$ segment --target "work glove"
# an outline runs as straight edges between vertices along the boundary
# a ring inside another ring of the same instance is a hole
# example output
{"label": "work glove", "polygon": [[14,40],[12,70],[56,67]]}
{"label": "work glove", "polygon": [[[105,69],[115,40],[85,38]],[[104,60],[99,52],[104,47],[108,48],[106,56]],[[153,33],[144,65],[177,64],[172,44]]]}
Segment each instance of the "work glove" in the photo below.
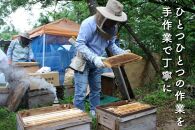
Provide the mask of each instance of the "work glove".
{"label": "work glove", "polygon": [[97,68],[101,68],[105,67],[104,62],[103,64],[103,59],[104,61],[105,57],[101,57],[97,56],[98,57],[95,57],[93,61],[95,65]]}
{"label": "work glove", "polygon": [[132,50],[129,49],[125,50],[125,53],[131,53],[131,51]]}

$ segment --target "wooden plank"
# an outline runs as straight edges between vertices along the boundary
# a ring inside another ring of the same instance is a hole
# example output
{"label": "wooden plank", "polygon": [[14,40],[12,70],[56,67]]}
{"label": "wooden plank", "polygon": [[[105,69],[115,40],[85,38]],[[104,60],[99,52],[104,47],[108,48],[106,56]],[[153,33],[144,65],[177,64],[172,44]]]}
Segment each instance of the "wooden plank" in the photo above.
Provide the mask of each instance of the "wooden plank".
{"label": "wooden plank", "polygon": [[89,123],[87,124],[83,124],[76,126],[71,127],[63,129],[61,130],[91,130],[91,127]]}
{"label": "wooden plank", "polygon": [[69,104],[65,104],[61,105],[55,106],[44,107],[33,109],[26,110],[20,111],[18,113],[21,117],[21,118],[34,115],[37,115],[50,112],[58,111],[62,110],[69,109],[73,108],[73,105]]}
{"label": "wooden plank", "polygon": [[0,93],[3,94],[1,93],[5,94],[9,93],[9,88],[7,87],[0,87]]}
{"label": "wooden plank", "polygon": [[98,109],[96,109],[96,111],[98,118],[97,122],[112,130],[115,130],[115,121],[117,117],[109,113],[107,113],[104,111],[102,111]]}
{"label": "wooden plank", "polygon": [[142,111],[140,112],[132,115],[126,116],[122,118],[119,119],[120,122],[124,122],[134,119],[144,116],[152,114],[156,114],[157,109],[150,109],[152,110]]}
{"label": "wooden plank", "polygon": [[21,82],[17,84],[17,86],[11,88],[10,91],[7,102],[7,106],[10,111],[16,111],[20,104],[22,100],[22,99],[29,87],[29,84],[28,84],[24,82]]}
{"label": "wooden plank", "polygon": [[98,126],[97,130],[112,130],[100,124],[98,124]]}
{"label": "wooden plank", "polygon": [[24,126],[19,115],[17,114],[16,113],[16,117],[17,123],[16,121],[17,129],[18,130],[24,130],[24,127],[22,126]]}
{"label": "wooden plank", "polygon": [[136,61],[142,59],[142,57],[137,55],[133,53],[124,53],[126,54],[121,54],[112,56],[107,58],[103,60],[103,62],[106,66],[111,68],[112,67],[117,67],[127,63]]}
{"label": "wooden plank", "polygon": [[13,65],[23,67],[32,66],[38,66],[38,62],[18,62]]}
{"label": "wooden plank", "polygon": [[54,93],[53,93],[47,89],[39,89],[41,90],[36,90],[28,91],[27,96],[28,108],[34,108],[42,106],[45,106],[52,105],[54,101],[55,97]]}
{"label": "wooden plank", "polygon": [[45,88],[40,88],[42,89],[37,89],[31,90],[31,88],[28,92],[28,96],[31,97],[43,95],[52,93],[52,92]]}
{"label": "wooden plank", "polygon": [[152,114],[146,115],[132,119],[125,122],[120,122],[119,126],[119,130],[156,130],[156,114],[154,113]]}
{"label": "wooden plank", "polygon": [[8,100],[9,91],[8,87],[0,87],[0,106],[6,106],[7,98]]}
{"label": "wooden plank", "polygon": [[52,72],[42,73],[29,73],[30,76],[39,77],[39,78],[43,78],[49,83],[53,84],[55,86],[59,86],[60,85],[59,80],[59,72],[55,71],[50,71]]}

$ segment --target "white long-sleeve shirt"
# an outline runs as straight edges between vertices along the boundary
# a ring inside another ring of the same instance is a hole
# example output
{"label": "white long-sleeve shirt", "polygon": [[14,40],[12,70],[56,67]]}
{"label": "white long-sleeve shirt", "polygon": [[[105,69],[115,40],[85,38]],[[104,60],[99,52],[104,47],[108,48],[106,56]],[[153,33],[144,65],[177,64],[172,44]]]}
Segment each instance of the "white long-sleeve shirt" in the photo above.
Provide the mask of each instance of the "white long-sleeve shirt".
{"label": "white long-sleeve shirt", "polygon": [[[97,26],[95,16],[91,16],[83,21],[81,25],[79,33],[76,42],[76,46],[75,44],[77,51],[78,51],[86,58],[84,59],[91,61],[89,62],[93,62],[94,58],[98,56],[102,56],[104,53],[106,48],[114,54],[117,54],[124,53],[124,50],[118,47],[115,43],[115,37],[113,34],[113,38],[111,40],[107,40],[101,36],[97,30]],[[114,34],[115,31],[115,28],[110,29],[112,30],[108,30]]]}
{"label": "white long-sleeve shirt", "polygon": [[24,62],[29,61],[34,58],[34,56],[31,48],[30,45],[26,46],[27,47],[22,47],[18,39],[14,39],[16,40],[12,40],[8,48],[7,53],[8,60],[11,60],[13,62]]}

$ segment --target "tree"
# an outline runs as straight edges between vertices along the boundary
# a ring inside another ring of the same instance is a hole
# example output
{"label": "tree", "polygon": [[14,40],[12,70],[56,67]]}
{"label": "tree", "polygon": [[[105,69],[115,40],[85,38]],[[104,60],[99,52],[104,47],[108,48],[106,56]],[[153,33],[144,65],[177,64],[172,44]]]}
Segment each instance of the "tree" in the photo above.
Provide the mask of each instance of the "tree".
{"label": "tree", "polygon": [[66,3],[66,5],[65,6],[61,6],[61,8],[57,11],[59,12],[55,11],[50,11],[44,14],[41,14],[41,16],[38,20],[38,21],[35,26],[35,27],[43,25],[48,23],[62,18],[66,18],[74,21],[78,23],[81,23],[84,19],[90,15],[89,11],[88,10],[88,6],[86,2],[84,1],[73,1]]}
{"label": "tree", "polygon": [[[195,2],[192,0],[166,0],[168,1],[160,0],[119,0],[124,6],[125,11],[128,16],[128,20],[126,24],[130,27],[132,31],[127,30],[123,27],[120,31],[120,36],[123,41],[126,41],[124,45],[125,48],[129,48],[136,53],[148,57],[150,60],[150,53],[149,55],[144,51],[143,46],[149,50],[151,50],[146,52],[156,52],[162,54],[162,49],[164,45],[161,42],[163,32],[162,25],[162,8],[166,6],[170,6],[174,14],[177,8],[180,7],[186,11],[185,16],[181,18],[183,23],[185,23],[185,27],[184,32],[186,37],[183,41],[186,47],[186,52],[192,55],[192,51],[193,44],[195,40],[193,36],[195,32],[192,25],[194,24],[193,18],[194,16],[194,6]],[[50,21],[49,17],[52,17],[52,21],[53,20],[64,17],[64,16],[75,21],[79,23],[84,19],[90,15],[94,14],[96,5],[102,6],[106,5],[107,0],[72,0],[67,4],[63,6],[61,12],[50,12],[42,17],[42,21],[38,22],[43,23]],[[1,19],[19,7],[24,7],[29,9],[32,4],[38,3],[42,3],[42,7],[46,7],[50,5],[55,5],[62,2],[67,3],[67,0],[54,0],[56,1],[50,0],[13,0],[9,1],[5,0],[1,0],[0,9],[0,19]],[[174,25],[178,25],[178,18],[174,16],[170,17]],[[178,32],[178,30],[172,28],[171,32],[173,36]],[[72,6],[71,10],[67,10],[63,7]],[[186,62],[188,66],[190,61],[193,56],[191,56]],[[85,13],[88,7],[90,12]],[[173,53],[172,57],[174,58],[177,56]],[[129,35],[129,32],[133,32],[134,34]],[[141,49],[140,48],[141,43],[143,45]],[[173,49],[176,46],[173,44]],[[4,20],[0,20],[1,23]],[[137,40],[135,39],[139,39],[139,43]]]}
{"label": "tree", "polygon": [[11,40],[13,35],[16,35],[18,33],[15,29],[13,25],[9,26],[5,26],[3,27],[1,32],[0,35],[0,39],[3,40]]}

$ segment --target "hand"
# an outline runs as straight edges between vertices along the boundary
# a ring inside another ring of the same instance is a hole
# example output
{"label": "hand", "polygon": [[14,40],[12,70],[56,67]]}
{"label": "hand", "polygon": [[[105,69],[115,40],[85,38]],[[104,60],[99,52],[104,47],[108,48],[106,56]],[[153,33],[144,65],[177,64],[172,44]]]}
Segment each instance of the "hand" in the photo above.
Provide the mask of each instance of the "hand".
{"label": "hand", "polygon": [[8,59],[8,64],[11,65],[12,63],[11,59]]}
{"label": "hand", "polygon": [[105,59],[105,57],[101,57],[97,56],[98,57],[95,57],[93,61],[95,65],[97,68],[101,68],[105,67],[104,63],[101,61]]}
{"label": "hand", "polygon": [[129,49],[125,50],[125,53],[131,53],[131,51],[132,50]]}

